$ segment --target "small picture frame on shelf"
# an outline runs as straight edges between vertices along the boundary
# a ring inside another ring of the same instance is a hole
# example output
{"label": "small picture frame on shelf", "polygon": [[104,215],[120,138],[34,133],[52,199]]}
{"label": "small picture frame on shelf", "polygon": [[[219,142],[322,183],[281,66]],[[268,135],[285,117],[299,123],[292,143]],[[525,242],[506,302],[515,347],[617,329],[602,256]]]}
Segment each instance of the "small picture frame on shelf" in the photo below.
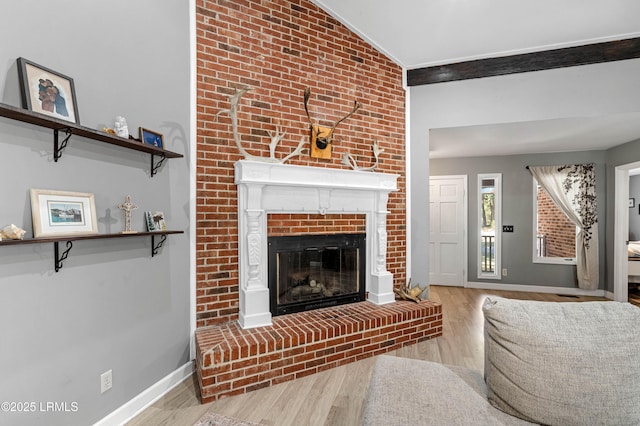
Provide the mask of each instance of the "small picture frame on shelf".
{"label": "small picture frame on shelf", "polygon": [[145,211],[145,219],[147,226],[148,232],[162,232],[167,230],[166,224],[163,212],[155,211]]}
{"label": "small picture frame on shelf", "polygon": [[77,124],[79,124],[79,118],[74,83],[72,78],[20,57],[17,61],[23,108],[28,110]]}
{"label": "small picture frame on shelf", "polygon": [[163,139],[163,135],[157,132],[144,128],[140,127],[139,132],[142,143],[154,146],[162,149],[164,148]]}
{"label": "small picture frame on shelf", "polygon": [[94,194],[88,193],[61,191],[37,189],[31,189],[30,194],[34,237],[63,236],[67,235],[98,234]]}

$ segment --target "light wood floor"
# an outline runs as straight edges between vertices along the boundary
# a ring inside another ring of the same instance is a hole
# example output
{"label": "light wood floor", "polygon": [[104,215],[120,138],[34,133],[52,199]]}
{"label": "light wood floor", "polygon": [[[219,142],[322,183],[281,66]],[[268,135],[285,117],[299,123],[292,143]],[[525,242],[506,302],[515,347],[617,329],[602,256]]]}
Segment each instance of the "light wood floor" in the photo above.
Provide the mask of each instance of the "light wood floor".
{"label": "light wood floor", "polygon": [[[374,359],[370,358],[317,374],[238,396],[229,397],[204,405],[199,402],[195,380],[187,379],[127,424],[128,426],[151,425],[169,425],[174,426],[191,425],[207,412],[213,412],[257,423],[276,426],[301,425],[312,425],[351,426],[359,424],[366,388],[369,381]],[[443,305],[443,336],[400,349],[388,354],[433,361],[483,370],[483,320],[481,310],[482,302],[487,295],[499,295],[507,298],[552,301],[581,301],[606,299],[590,297],[567,297],[548,294],[482,290],[454,287],[431,286],[430,299]]]}

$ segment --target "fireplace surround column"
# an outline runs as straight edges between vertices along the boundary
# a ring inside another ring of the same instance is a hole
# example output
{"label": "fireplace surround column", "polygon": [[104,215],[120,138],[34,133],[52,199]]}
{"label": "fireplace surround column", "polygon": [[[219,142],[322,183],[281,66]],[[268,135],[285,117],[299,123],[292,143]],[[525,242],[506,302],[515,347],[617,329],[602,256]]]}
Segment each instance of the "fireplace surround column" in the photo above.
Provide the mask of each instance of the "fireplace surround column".
{"label": "fireplace surround column", "polygon": [[239,323],[243,329],[272,325],[269,301],[267,223],[268,213],[317,213],[321,214],[344,213],[365,214],[367,223],[366,286],[369,301],[376,304],[391,303],[395,300],[393,290],[393,276],[386,268],[387,236],[386,225],[388,194],[397,190],[397,175],[328,168],[289,165],[242,160],[235,163],[235,182],[238,187],[239,309]]}
{"label": "fireplace surround column", "polygon": [[371,281],[368,287],[368,300],[377,304],[384,304],[393,302],[395,298],[393,291],[393,275],[387,271],[386,266],[387,240],[386,219],[389,212],[386,210],[388,198],[388,193],[375,193],[375,206],[376,210],[372,213],[371,225],[367,232],[371,240],[372,265]]}
{"label": "fireplace surround column", "polygon": [[261,208],[262,193],[263,185],[259,184],[239,186],[238,191],[239,238],[238,242],[239,252],[239,323],[244,328],[248,328],[271,324],[271,315],[269,309],[269,293],[267,267],[268,263],[266,230],[267,222],[266,212]]}

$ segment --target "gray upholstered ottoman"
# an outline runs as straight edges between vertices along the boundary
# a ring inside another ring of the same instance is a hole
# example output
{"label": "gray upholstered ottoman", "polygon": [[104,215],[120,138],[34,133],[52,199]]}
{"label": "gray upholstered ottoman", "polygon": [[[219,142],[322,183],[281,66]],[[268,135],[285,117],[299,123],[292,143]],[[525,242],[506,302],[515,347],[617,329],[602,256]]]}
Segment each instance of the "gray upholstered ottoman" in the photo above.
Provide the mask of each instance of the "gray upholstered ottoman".
{"label": "gray upholstered ottoman", "polygon": [[493,407],[486,399],[486,387],[481,372],[460,367],[447,366],[433,362],[382,355],[377,357],[373,370],[365,401],[362,421],[363,425],[372,426],[465,425],[529,425],[530,423],[511,416]]}

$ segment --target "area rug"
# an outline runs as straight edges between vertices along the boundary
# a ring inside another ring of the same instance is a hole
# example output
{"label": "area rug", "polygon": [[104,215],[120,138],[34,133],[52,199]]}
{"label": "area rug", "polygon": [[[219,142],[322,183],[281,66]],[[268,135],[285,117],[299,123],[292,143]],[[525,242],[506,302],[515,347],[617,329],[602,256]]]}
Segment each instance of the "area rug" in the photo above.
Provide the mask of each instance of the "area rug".
{"label": "area rug", "polygon": [[235,418],[229,417],[215,413],[207,413],[193,425],[195,426],[258,426],[258,424],[241,420]]}

